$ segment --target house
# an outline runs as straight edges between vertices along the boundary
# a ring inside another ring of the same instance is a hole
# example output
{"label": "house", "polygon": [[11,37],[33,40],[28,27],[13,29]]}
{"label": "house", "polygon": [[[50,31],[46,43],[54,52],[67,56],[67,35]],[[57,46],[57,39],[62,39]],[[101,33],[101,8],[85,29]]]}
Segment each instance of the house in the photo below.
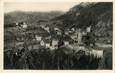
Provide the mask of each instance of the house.
{"label": "house", "polygon": [[30,50],[35,49],[39,49],[40,44],[38,43],[33,43],[29,45],[28,46],[29,51]]}
{"label": "house", "polygon": [[26,23],[25,22],[22,26],[22,28],[26,29],[28,27]]}
{"label": "house", "polygon": [[75,28],[71,28],[72,31],[75,31]]}
{"label": "house", "polygon": [[43,40],[45,41],[45,46],[50,48],[51,49],[55,49],[56,48],[58,44],[58,40],[53,38],[51,39],[47,39]]}
{"label": "house", "polygon": [[27,22],[18,22],[17,21],[16,26],[18,26],[25,29],[29,26],[25,23]]}
{"label": "house", "polygon": [[64,41],[64,45],[69,45],[69,41]]}
{"label": "house", "polygon": [[20,42],[18,41],[24,41],[25,40],[23,35],[19,34],[21,35],[16,37],[16,41]]}
{"label": "house", "polygon": [[58,45],[58,40],[54,39],[52,41],[52,46],[54,46]]}
{"label": "house", "polygon": [[91,26],[90,26],[86,28],[87,33],[88,32],[91,32]]}
{"label": "house", "polygon": [[23,43],[25,42],[16,42],[15,44],[16,46],[21,45],[25,44]]}
{"label": "house", "polygon": [[46,46],[47,48],[51,46],[51,41],[50,36],[46,36],[48,37],[44,37],[43,40],[45,44],[45,48]]}
{"label": "house", "polygon": [[45,37],[45,39],[51,39],[51,36],[47,36],[49,37]]}
{"label": "house", "polygon": [[48,25],[47,27],[44,27],[44,29],[48,32],[50,32],[49,29]]}
{"label": "house", "polygon": [[44,25],[40,25],[40,27],[44,29],[46,27]]}
{"label": "house", "polygon": [[71,35],[71,38],[75,40],[77,40],[78,36],[78,33],[80,32],[76,31],[75,33]]}
{"label": "house", "polygon": [[69,33],[67,32],[64,33],[67,35],[69,35]]}
{"label": "house", "polygon": [[16,26],[18,26],[18,22],[16,22]]}
{"label": "house", "polygon": [[50,48],[50,43],[47,43],[45,44],[46,48]]}
{"label": "house", "polygon": [[56,45],[54,46],[50,46],[50,50],[54,50],[58,48],[58,46]]}
{"label": "house", "polygon": [[42,39],[42,37],[37,35],[35,37],[37,41],[41,41]]}
{"label": "house", "polygon": [[80,14],[80,12],[78,12],[77,11],[76,16],[79,16]]}
{"label": "house", "polygon": [[[82,44],[83,43],[83,39],[82,41],[84,35],[88,34],[85,32],[87,31],[84,31],[80,29],[76,30],[72,35],[71,33],[71,38],[79,44]],[[89,32],[89,27],[88,30]]]}
{"label": "house", "polygon": [[56,35],[60,35],[63,34],[59,31],[55,32],[58,34]]}
{"label": "house", "polygon": [[56,27],[53,29],[56,31],[60,31],[60,29]]}
{"label": "house", "polygon": [[41,46],[45,46],[45,42],[42,40],[41,39],[40,44]]}

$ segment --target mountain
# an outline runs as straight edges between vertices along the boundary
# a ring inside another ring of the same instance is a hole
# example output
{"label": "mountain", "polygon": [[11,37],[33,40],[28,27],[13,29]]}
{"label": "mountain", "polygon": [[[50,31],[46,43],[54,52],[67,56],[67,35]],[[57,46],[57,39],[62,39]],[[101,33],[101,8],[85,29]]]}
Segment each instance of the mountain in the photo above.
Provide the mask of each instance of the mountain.
{"label": "mountain", "polygon": [[44,19],[48,19],[46,20],[51,19],[60,15],[64,13],[60,11],[43,12],[31,12],[17,11],[13,11],[15,12],[10,12],[5,14],[4,17],[5,21],[4,19],[4,24],[7,25],[18,22],[22,22],[23,21],[29,23],[27,24],[32,24],[33,25],[37,24],[38,21]]}
{"label": "mountain", "polygon": [[96,2],[98,3],[88,2],[84,2],[86,3],[80,3],[80,4],[73,7],[66,13],[51,20],[56,21],[60,21],[64,24],[63,25],[59,25],[62,27],[66,29],[74,27],[75,28],[79,28],[83,30],[84,30],[88,27],[90,26],[93,28],[91,29],[93,33],[95,33],[96,36],[109,37],[108,39],[112,39],[112,32],[113,22],[112,24],[113,20],[113,6],[112,2],[98,2],[100,3]]}
{"label": "mountain", "polygon": [[84,3],[80,3],[80,4],[75,6],[71,8],[70,9],[69,11],[65,13],[57,11],[53,12],[28,12],[18,11],[12,12],[5,14],[4,19],[5,19],[4,21],[5,25],[10,25],[10,23],[12,27],[13,24],[12,23],[24,21],[26,21],[29,26],[30,24],[30,27],[34,27],[39,24],[38,21],[41,20],[48,20],[48,23],[46,22],[45,24],[51,24],[47,26],[54,28],[57,27],[57,28],[61,28],[62,31],[67,30],[65,29],[76,28],[76,29],[79,28],[85,31],[86,31],[86,28],[90,26],[92,27],[91,29],[94,34],[99,38],[99,37],[104,39],[106,38],[108,40],[112,40],[113,22],[112,24],[113,20],[113,7],[112,2],[86,2]]}

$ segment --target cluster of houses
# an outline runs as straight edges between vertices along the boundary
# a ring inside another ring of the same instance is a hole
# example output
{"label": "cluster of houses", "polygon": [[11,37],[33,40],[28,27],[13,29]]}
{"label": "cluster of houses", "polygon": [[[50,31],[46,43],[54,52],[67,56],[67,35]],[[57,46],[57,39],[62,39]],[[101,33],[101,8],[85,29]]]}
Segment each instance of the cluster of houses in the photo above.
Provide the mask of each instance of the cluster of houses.
{"label": "cluster of houses", "polygon": [[[89,55],[89,54],[94,56],[94,57],[98,59],[98,58],[102,58],[103,56],[103,50],[94,50],[94,49],[89,51],[89,50],[84,47],[84,45],[80,46],[78,45],[84,44],[82,38],[85,35],[89,32],[91,31],[91,27],[89,27],[85,30],[87,31],[84,31],[80,29],[73,28],[69,29],[66,29],[62,35],[62,30],[61,30],[57,27],[51,28],[50,26],[46,25],[35,26],[31,27],[33,26],[28,26],[28,23],[27,25],[24,21],[23,23],[16,23],[16,27],[20,29],[19,30],[18,29],[16,30],[15,31],[15,37],[14,41],[10,42],[10,44],[11,44],[16,47],[13,47],[13,49],[17,50],[21,49],[19,50],[23,50],[25,46],[26,43],[26,48],[28,48],[28,50],[37,49],[45,48],[49,48],[50,50],[54,50],[59,48],[58,44],[59,46],[60,41],[60,37],[63,42],[64,47],[63,47],[64,49],[66,45],[66,50],[63,51],[67,54],[69,53],[70,55],[71,51],[69,50],[73,49],[71,50],[76,50],[77,53],[80,50],[86,51],[85,54],[88,55]],[[7,46],[9,48],[8,46],[9,44],[8,42],[8,45],[4,45]],[[17,51],[15,54],[17,55]],[[7,41],[6,39],[5,43]],[[17,30],[18,30],[18,31],[17,33]],[[6,32],[8,32],[7,30]],[[23,30],[25,31],[22,31]]]}
{"label": "cluster of houses", "polygon": [[[50,49],[54,49],[58,48],[59,39],[62,37],[60,36],[64,35],[62,41],[63,39],[64,45],[69,45],[74,44],[72,43],[78,44],[78,45],[83,43],[82,40],[82,36],[87,34],[86,33],[86,31],[82,31],[81,29],[74,29],[76,28],[66,29],[68,30],[64,31],[64,34],[62,34],[62,31],[57,27],[52,27],[50,24],[50,27],[47,23],[49,22],[45,21],[40,21],[39,24],[39,26],[35,26],[34,28],[34,26],[30,26],[24,22],[16,23],[17,28],[19,28],[20,34],[19,32],[15,33],[17,34],[16,39],[15,45],[19,46],[20,45],[24,45],[24,41],[27,39],[28,39],[27,42],[28,44],[29,42],[29,44],[28,48],[31,49],[38,49],[40,45],[41,46],[49,47]],[[86,29],[88,33],[89,31],[90,33],[90,28],[92,27],[89,27]],[[25,30],[26,31],[21,31],[21,30]]]}

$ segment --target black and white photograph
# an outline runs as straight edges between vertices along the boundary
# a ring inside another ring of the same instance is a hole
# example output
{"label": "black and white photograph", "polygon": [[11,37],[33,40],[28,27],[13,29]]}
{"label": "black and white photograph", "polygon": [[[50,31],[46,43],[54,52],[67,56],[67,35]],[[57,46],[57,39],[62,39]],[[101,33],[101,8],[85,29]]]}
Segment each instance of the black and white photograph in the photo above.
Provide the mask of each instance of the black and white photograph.
{"label": "black and white photograph", "polygon": [[4,36],[3,57],[3,69],[6,70],[112,70],[113,68],[113,2],[58,2],[60,3],[52,2],[20,2],[5,2],[4,5]]}

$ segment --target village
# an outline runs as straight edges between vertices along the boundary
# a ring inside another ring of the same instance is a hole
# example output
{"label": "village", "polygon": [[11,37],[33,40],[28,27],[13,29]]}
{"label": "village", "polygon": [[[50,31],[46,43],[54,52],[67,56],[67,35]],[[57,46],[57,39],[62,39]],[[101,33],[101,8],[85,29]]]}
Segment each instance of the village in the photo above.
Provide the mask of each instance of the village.
{"label": "village", "polygon": [[[17,20],[16,19],[11,17],[7,15],[7,21],[9,20],[7,23],[5,21],[4,28],[4,68],[7,69],[22,69],[47,70],[66,70],[64,69],[70,70],[68,69],[77,70],[87,70],[92,69],[90,70],[103,69],[112,69],[112,36],[111,31],[112,27],[110,25],[112,24],[111,17],[109,17],[110,13],[108,11],[105,13],[101,13],[103,14],[99,16],[101,17],[96,17],[96,14],[93,18],[93,5],[92,8],[92,15],[88,16],[91,13],[86,12],[88,14],[84,15],[83,11],[79,12],[80,11],[74,12],[72,14],[72,10],[74,11],[78,8],[72,9],[70,9],[70,13],[51,19],[36,19],[30,15],[31,18],[35,20],[35,21],[29,19],[29,14],[28,16],[25,14],[27,17],[29,20],[24,19],[27,18],[25,17],[23,18],[16,16]],[[103,2],[101,5],[101,3],[98,5],[103,7]],[[12,18],[12,21],[10,21],[10,17],[11,18]],[[90,12],[90,5],[89,7],[89,12]],[[73,18],[73,19],[69,18],[69,16]],[[85,7],[83,7],[84,9],[85,11]],[[84,17],[84,18],[81,17],[85,16]],[[21,20],[18,19],[21,18]]]}
{"label": "village", "polygon": [[[68,29],[63,33],[65,34],[62,34],[62,30],[61,30],[58,28],[54,27],[54,29],[52,26],[52,28],[47,25],[47,21],[42,21],[41,23],[40,21],[40,26],[29,27],[25,22],[20,23],[22,24],[18,23],[15,24],[17,29],[10,28],[7,30],[12,29],[14,33],[14,31],[18,32],[16,33],[16,37],[14,34],[15,39],[14,39],[16,48],[23,46],[25,41],[29,44],[27,45],[31,45],[27,47],[31,50],[32,49],[38,49],[39,46],[43,46],[54,49],[58,48],[58,43],[61,37],[62,41],[63,39],[64,44],[64,45],[68,45],[68,46],[76,44],[74,45],[78,46],[83,44],[82,38],[84,35],[85,37],[87,33],[90,32],[91,28],[92,27],[87,27],[86,31],[81,31],[81,29],[76,29],[74,28]],[[93,44],[89,44],[92,45],[93,47]],[[29,42],[26,41],[31,41]],[[51,34],[52,33],[54,34]],[[62,37],[63,35],[63,38]]]}
{"label": "village", "polygon": [[[15,33],[13,42],[9,42],[7,46],[7,47],[11,49],[8,49],[11,50],[15,53],[14,54],[18,56],[18,53],[23,50],[28,51],[36,50],[40,50],[42,48],[48,48],[52,51],[57,50],[61,47],[65,48],[67,49],[63,50],[65,53],[66,54],[70,54],[72,50],[77,52],[78,51],[85,51],[90,52],[91,48],[95,49],[94,48],[94,43],[91,42],[90,43],[88,39],[85,39],[84,40],[85,42],[83,42],[83,36],[85,36],[85,38],[86,38],[87,33],[90,33],[91,31],[91,27],[87,27],[86,31],[82,31],[79,29],[74,29],[76,28],[67,29],[62,35],[62,30],[59,30],[61,29],[54,27],[56,28],[51,28],[47,25],[45,25],[49,22],[43,21],[41,23],[40,21],[40,25],[38,28],[37,26],[33,27],[29,27],[25,22],[17,23],[16,22],[16,26],[17,30],[14,29],[13,28],[9,28],[9,29],[13,29],[13,31],[13,32],[15,31],[18,33]],[[97,55],[95,55],[99,58],[103,57],[103,51],[99,50],[98,53],[98,57]],[[8,50],[7,48],[6,51],[8,51]],[[6,31],[9,32],[11,31]],[[88,40],[88,42],[85,41],[87,41]],[[21,53],[20,55],[22,55]],[[52,33],[54,34],[51,34]]]}

